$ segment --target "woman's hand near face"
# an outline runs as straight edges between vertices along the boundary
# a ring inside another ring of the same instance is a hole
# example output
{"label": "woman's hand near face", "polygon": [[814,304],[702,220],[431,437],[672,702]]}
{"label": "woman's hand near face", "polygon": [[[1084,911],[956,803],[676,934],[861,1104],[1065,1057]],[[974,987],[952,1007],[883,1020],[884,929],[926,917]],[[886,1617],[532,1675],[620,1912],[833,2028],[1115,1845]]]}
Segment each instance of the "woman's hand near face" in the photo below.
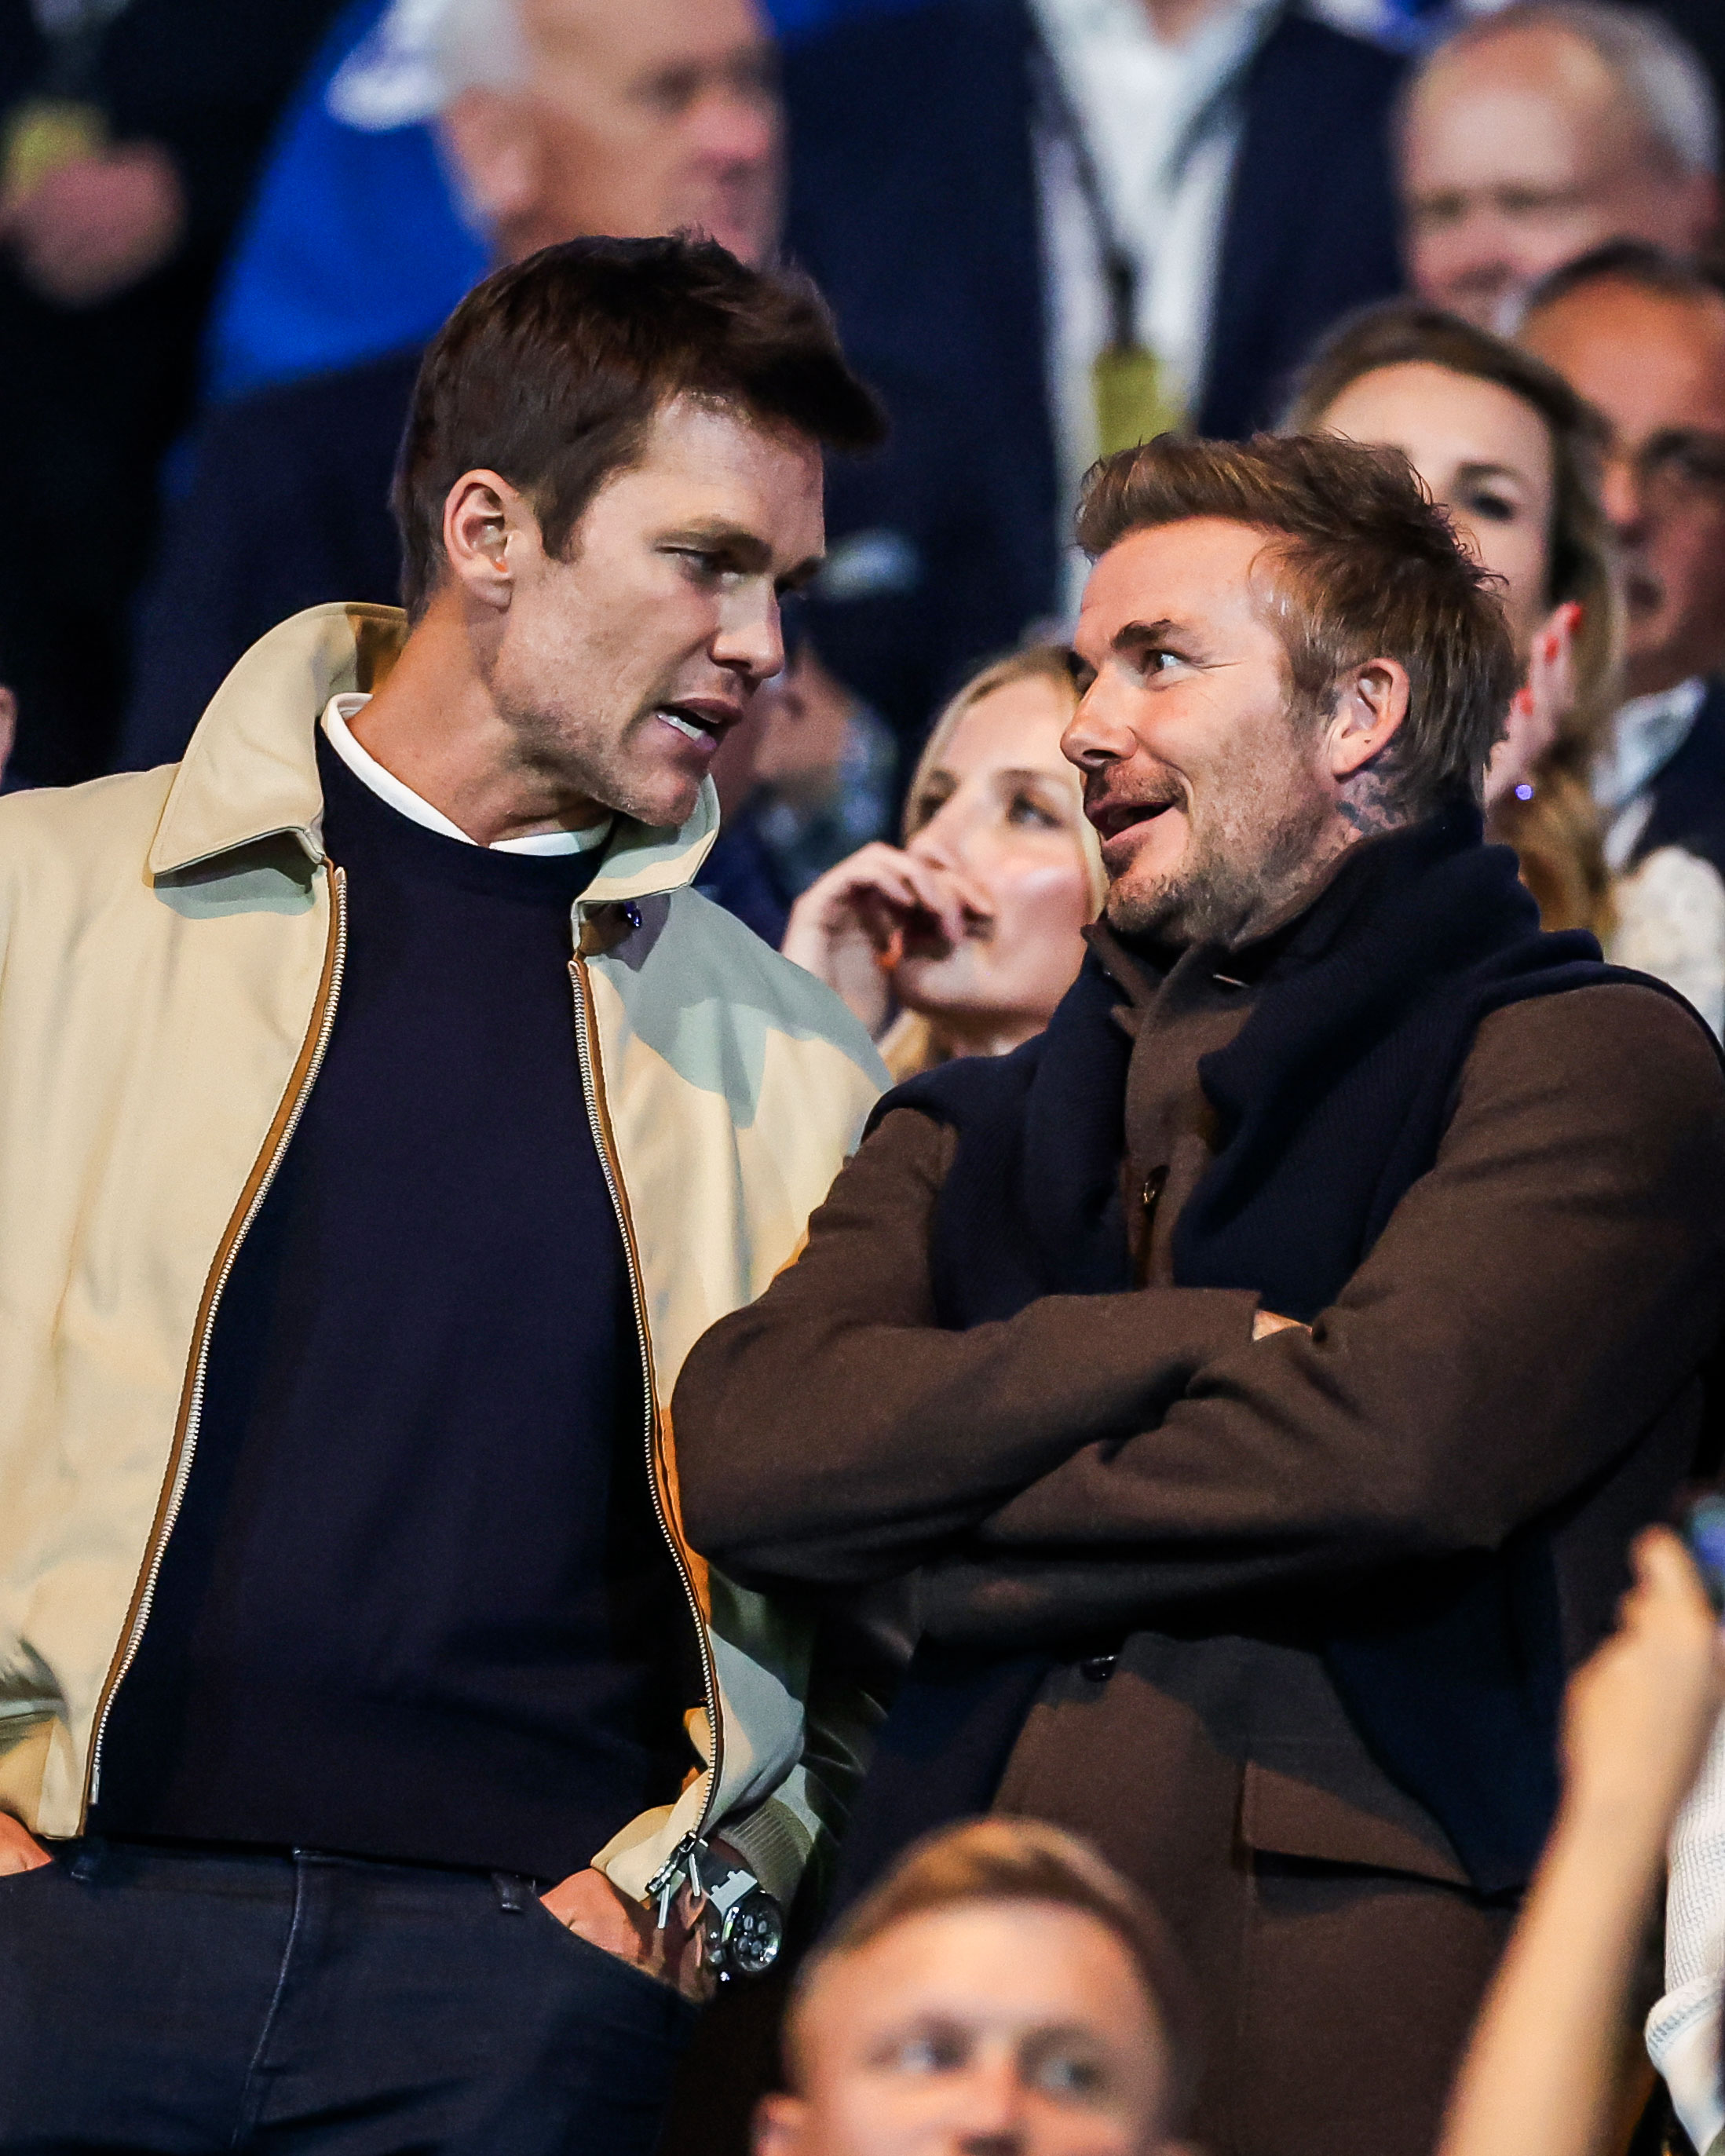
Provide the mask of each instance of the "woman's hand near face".
{"label": "woman's hand near face", "polygon": [[820,877],[798,899],[790,914],[782,952],[833,988],[872,1034],[880,1032],[891,1012],[890,970],[896,962],[907,927],[917,926],[953,947],[965,937],[967,913],[986,916],[993,911],[987,893],[954,870],[935,866],[883,841],[866,845]]}
{"label": "woman's hand near face", "polygon": [[1575,602],[1565,602],[1555,608],[1533,639],[1527,679],[1512,701],[1506,734],[1495,748],[1487,767],[1483,794],[1487,812],[1524,783],[1553,743],[1575,697],[1574,639],[1583,610]]}

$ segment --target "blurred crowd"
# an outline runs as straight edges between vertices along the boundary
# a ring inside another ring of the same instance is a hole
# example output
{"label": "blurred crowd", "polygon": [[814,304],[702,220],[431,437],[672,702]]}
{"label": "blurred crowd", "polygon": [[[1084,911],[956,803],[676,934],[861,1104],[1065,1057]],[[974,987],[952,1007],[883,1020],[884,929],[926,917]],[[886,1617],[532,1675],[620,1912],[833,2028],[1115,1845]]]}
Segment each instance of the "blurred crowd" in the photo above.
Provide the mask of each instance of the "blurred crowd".
{"label": "blurred crowd", "polygon": [[[0,413],[21,497],[0,567],[0,728],[13,732],[8,785],[54,785],[177,758],[230,666],[278,620],[327,598],[394,601],[400,575],[388,482],[420,350],[485,267],[573,234],[705,228],[747,261],[786,259],[814,277],[893,424],[884,452],[832,461],[827,562],[793,630],[793,661],[717,773],[727,824],[703,887],[835,985],[890,1044],[894,1068],[1035,1031],[1073,971],[1096,872],[1056,735],[1070,700],[1055,658],[977,674],[1023,644],[1058,650],[1083,579],[1069,528],[1078,480],[1096,455],[1169,427],[1219,435],[1316,427],[1401,448],[1498,576],[1527,672],[1487,788],[1491,834],[1515,846],[1548,926],[1592,927],[1613,957],[1661,976],[1725,1026],[1725,292],[1715,259],[1725,15],[1708,1],[1522,0],[1502,8],[1353,0],[781,0],[773,21],[751,0],[279,0],[244,17],[202,0],[5,0]],[[979,979],[976,944],[918,968],[916,933],[968,907],[1026,917]],[[1046,906],[1040,870],[1057,855],[1063,899]]]}

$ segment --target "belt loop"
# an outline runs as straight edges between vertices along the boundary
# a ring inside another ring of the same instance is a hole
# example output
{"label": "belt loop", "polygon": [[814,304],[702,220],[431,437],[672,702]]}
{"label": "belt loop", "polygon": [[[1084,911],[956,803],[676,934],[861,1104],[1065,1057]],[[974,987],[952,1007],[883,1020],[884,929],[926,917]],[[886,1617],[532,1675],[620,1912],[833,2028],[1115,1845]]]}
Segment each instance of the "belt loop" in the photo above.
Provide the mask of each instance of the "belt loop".
{"label": "belt loop", "polygon": [[66,1867],[70,1876],[81,1882],[88,1882],[97,1877],[103,1853],[103,1844],[98,1836],[86,1836],[80,1840],[75,1850],[66,1861]]}
{"label": "belt loop", "polygon": [[526,1912],[531,1897],[531,1882],[522,1876],[498,1871],[491,1874],[500,1909],[504,1912],[517,1914]]}

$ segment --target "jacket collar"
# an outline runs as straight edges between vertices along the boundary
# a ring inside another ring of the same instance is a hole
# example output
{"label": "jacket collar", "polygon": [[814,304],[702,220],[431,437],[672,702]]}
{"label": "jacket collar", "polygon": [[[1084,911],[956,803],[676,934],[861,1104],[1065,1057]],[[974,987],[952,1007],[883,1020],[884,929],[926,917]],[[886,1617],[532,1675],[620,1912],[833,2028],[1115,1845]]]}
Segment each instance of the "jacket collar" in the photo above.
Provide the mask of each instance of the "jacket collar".
{"label": "jacket collar", "polygon": [[[291,836],[316,863],[324,859],[321,830],[323,803],[316,762],[316,733],[320,716],[331,696],[380,686],[407,637],[406,616],[397,608],[340,603],[307,609],[275,628],[249,650],[228,674],[200,721],[172,785],[147,856],[151,877],[167,876],[270,837]],[[680,829],[656,829],[618,815],[596,875],[583,896],[582,908],[626,902],[675,890],[693,880],[717,834],[720,811],[711,780],[703,783],[694,814]]]}

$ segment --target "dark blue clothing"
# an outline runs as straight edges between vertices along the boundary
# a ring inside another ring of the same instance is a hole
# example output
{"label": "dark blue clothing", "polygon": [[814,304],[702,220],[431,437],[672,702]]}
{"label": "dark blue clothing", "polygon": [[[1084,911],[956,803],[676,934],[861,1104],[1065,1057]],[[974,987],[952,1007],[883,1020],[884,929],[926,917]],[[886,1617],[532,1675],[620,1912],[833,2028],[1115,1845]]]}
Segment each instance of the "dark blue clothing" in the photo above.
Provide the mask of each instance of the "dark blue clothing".
{"label": "dark blue clothing", "polygon": [[49,1867],[0,1879],[0,2156],[96,2150],[185,2156],[267,2149],[274,2156],[340,2150],[343,2156],[647,2156],[655,2145],[675,2065],[693,2029],[696,2010],[675,1992],[570,1934],[536,1902],[528,1881],[322,1857],[165,1851],[73,1843]]}
{"label": "dark blue clothing", "polygon": [[319,739],[328,849],[349,880],[347,968],[324,1068],[220,1301],[193,1466],[136,1663],[118,1691],[103,1749],[95,1828],[105,1834],[345,1851],[367,1856],[499,1868],[555,1879],[578,1868],[642,1809],[674,1799],[690,1758],[680,1732],[690,1620],[649,1501],[644,1383],[621,1240],[582,1099],[571,981],[571,908],[598,856],[500,855],[416,826],[372,794]]}
{"label": "dark blue clothing", "polygon": [[783,942],[793,896],[787,891],[775,861],[747,806],[723,828],[697,879],[696,888],[705,896],[729,911],[776,951]]}
{"label": "dark blue clothing", "polygon": [[172,513],[161,557],[140,613],[133,656],[134,687],[121,731],[116,768],[141,770],[180,759],[203,711],[236,660],[278,623],[313,604],[352,600],[393,604],[399,599],[400,549],[388,503],[393,470],[421,355],[417,348],[367,361],[344,372],[259,392],[211,413],[200,438],[190,492]]}
{"label": "dark blue clothing", "polygon": [[[977,659],[1006,648],[1057,605],[1060,513],[1046,365],[1049,335],[1032,131],[1032,32],[1026,0],[926,0],[913,8],[843,25],[786,54],[786,91],[792,119],[788,226],[790,251],[826,292],[853,362],[883,393],[895,429],[885,452],[863,461],[835,460],[829,480],[827,531],[845,594],[816,595],[810,629],[825,660],[901,727],[916,728]],[[1339,316],[1398,290],[1400,276],[1388,116],[1403,63],[1375,46],[1291,12],[1269,33],[1243,83],[1241,137],[1217,264],[1209,370],[1196,401],[1199,433],[1235,437],[1271,422],[1291,373]]]}
{"label": "dark blue clothing", "polygon": [[1712,682],[1686,738],[1650,783],[1652,807],[1635,845],[1635,857],[1638,861],[1661,847],[1676,845],[1706,860],[1725,877],[1725,680]]}
{"label": "dark blue clothing", "polygon": [[[181,240],[156,269],[91,304],[62,305],[35,288],[11,244],[0,250],[0,460],[34,504],[28,532],[14,522],[0,537],[0,676],[19,696],[17,776],[39,786],[78,783],[109,768],[129,687],[128,649],[133,608],[158,543],[157,490],[162,459],[194,416],[200,331],[218,273],[278,110],[333,12],[332,0],[273,0],[266,6],[235,6],[233,0],[131,0],[125,6],[43,8],[26,0],[0,0],[0,116],[45,94],[94,105],[117,143],[158,145],[172,160],[186,212]],[[55,21],[85,34],[51,38],[45,26]]]}

